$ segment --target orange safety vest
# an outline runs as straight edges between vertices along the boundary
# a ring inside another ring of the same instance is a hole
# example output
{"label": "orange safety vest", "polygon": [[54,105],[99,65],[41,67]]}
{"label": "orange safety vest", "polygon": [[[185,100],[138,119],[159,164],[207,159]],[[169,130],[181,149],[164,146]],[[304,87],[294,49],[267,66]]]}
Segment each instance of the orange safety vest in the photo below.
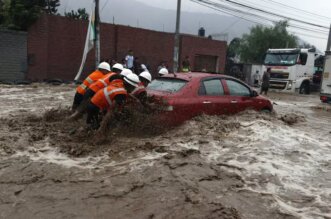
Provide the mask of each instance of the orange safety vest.
{"label": "orange safety vest", "polygon": [[132,95],[137,96],[143,92],[147,92],[146,91],[145,87],[142,82],[141,82],[137,85],[139,86],[135,88],[131,93]]}
{"label": "orange safety vest", "polygon": [[103,89],[99,90],[93,97],[91,100],[91,102],[102,110],[111,108],[115,103],[114,104],[114,99],[116,95],[122,94],[126,96],[127,96],[127,92],[125,88],[123,83],[118,83],[117,86],[111,85],[108,86]]}
{"label": "orange safety vest", "polygon": [[104,75],[101,71],[97,70],[92,73],[84,80],[82,84],[78,86],[76,90],[77,92],[78,93],[84,95],[86,91],[90,86],[92,84],[96,81],[104,76]]}
{"label": "orange safety vest", "polygon": [[109,73],[105,75],[100,79],[96,81],[91,85],[90,85],[89,89],[93,90],[95,93],[101,89],[102,89],[110,85],[109,78],[113,76],[114,75],[115,75],[117,74],[112,72],[110,73]]}

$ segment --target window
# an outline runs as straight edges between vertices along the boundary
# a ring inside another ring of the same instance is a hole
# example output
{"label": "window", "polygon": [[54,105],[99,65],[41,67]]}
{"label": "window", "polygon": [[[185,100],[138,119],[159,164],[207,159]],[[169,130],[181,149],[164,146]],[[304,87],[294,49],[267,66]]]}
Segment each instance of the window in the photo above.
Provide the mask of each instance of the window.
{"label": "window", "polygon": [[300,64],[302,65],[306,65],[307,60],[308,56],[308,54],[304,53],[300,53],[299,60]]}
{"label": "window", "polygon": [[250,89],[245,86],[242,84],[238,82],[231,80],[227,80],[226,79],[229,90],[231,96],[250,96]]}
{"label": "window", "polygon": [[202,81],[199,91],[199,95],[219,96],[224,95],[224,92],[222,84],[220,79],[213,79],[209,80],[206,80]]}
{"label": "window", "polygon": [[297,60],[298,55],[297,53],[293,54],[289,53],[267,53],[264,60],[265,60],[264,63],[266,65],[275,65],[288,66],[295,65]]}
{"label": "window", "polygon": [[161,78],[153,80],[148,86],[147,89],[160,91],[164,91],[174,93],[179,91],[180,89],[186,85],[187,81],[178,79],[168,78]]}

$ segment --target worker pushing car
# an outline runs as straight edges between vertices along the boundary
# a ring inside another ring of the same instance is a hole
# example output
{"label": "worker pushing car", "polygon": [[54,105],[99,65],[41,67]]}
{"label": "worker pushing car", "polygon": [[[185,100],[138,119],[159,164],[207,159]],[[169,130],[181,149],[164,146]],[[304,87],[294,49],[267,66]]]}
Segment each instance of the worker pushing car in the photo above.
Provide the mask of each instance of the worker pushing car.
{"label": "worker pushing car", "polygon": [[83,101],[84,95],[89,87],[96,81],[100,79],[111,71],[110,69],[110,65],[107,62],[103,62],[99,64],[97,70],[96,70],[89,75],[76,89],[76,93],[75,93],[72,109],[74,112],[81,103]]}
{"label": "worker pushing car", "polygon": [[[99,112],[107,110],[108,112],[106,118],[111,118],[113,112],[118,110],[123,107],[126,102],[129,93],[130,93],[136,88],[137,88],[140,81],[138,76],[132,73],[124,77],[123,82],[119,83],[111,84],[103,89],[99,90],[91,99],[87,107],[87,118],[86,123],[93,129],[98,129],[100,125]],[[107,121],[105,124],[109,123]]]}

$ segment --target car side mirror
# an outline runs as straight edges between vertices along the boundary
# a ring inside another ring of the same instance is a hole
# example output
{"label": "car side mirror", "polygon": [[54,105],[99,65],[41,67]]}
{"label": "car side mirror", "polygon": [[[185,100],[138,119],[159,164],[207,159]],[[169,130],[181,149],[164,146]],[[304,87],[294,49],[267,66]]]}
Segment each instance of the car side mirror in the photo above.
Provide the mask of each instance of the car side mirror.
{"label": "car side mirror", "polygon": [[251,97],[255,97],[259,96],[256,90],[252,90],[251,93]]}

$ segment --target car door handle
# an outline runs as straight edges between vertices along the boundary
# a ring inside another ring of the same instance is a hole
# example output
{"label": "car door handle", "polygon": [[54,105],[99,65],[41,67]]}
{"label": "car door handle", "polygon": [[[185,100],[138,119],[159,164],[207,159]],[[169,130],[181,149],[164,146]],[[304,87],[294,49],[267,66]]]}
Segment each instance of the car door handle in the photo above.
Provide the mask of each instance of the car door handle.
{"label": "car door handle", "polygon": [[203,104],[210,104],[212,102],[210,101],[203,101]]}
{"label": "car door handle", "polygon": [[237,101],[235,100],[231,100],[231,103],[237,103]]}

